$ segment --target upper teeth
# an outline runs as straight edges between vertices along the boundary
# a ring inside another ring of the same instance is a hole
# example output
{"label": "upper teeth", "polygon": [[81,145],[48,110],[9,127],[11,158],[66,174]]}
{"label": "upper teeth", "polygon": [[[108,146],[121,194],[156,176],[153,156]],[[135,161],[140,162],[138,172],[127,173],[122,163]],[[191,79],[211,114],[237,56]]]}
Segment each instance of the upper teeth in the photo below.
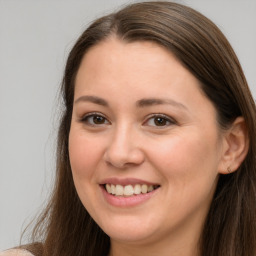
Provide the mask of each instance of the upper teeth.
{"label": "upper teeth", "polygon": [[152,185],[148,185],[144,184],[140,185],[141,184],[136,184],[135,186],[129,185],[124,186],[117,184],[119,185],[110,184],[106,184],[105,186],[108,193],[118,196],[131,196],[135,194],[137,195],[142,193],[145,194],[145,193],[153,191],[156,187],[155,187]]}

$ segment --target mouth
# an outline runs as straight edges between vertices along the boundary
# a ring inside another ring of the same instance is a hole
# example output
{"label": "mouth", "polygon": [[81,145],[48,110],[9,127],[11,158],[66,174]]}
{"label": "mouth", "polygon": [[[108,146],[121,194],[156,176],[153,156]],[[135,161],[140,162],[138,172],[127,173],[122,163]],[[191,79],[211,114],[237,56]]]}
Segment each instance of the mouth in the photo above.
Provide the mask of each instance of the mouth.
{"label": "mouth", "polygon": [[102,185],[107,193],[113,195],[117,197],[130,197],[137,196],[141,194],[147,194],[152,192],[160,187],[159,185],[138,184],[133,185],[129,184],[124,186],[120,184],[111,184],[107,183]]}

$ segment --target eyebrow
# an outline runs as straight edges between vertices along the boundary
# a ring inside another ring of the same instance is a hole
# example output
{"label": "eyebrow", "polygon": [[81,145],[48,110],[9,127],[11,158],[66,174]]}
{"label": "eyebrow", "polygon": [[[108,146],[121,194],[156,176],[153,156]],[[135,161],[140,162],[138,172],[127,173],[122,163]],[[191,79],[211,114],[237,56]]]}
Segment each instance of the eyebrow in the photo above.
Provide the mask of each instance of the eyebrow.
{"label": "eyebrow", "polygon": [[[157,105],[164,105],[166,104],[171,105],[175,107],[181,108],[187,110],[188,110],[186,106],[184,105],[183,104],[171,99],[152,98],[145,98],[147,99],[142,99],[137,101],[136,104],[137,107],[147,107]],[[102,98],[96,96],[84,95],[75,100],[74,104],[75,103],[76,104],[80,102],[92,102],[92,103],[104,106],[109,106],[108,102]]]}
{"label": "eyebrow", "polygon": [[74,103],[76,104],[80,102],[90,102],[100,105],[104,106],[108,106],[108,105],[107,101],[99,97],[95,96],[85,95],[86,96],[82,96],[77,99],[76,99]]}
{"label": "eyebrow", "polygon": [[141,107],[146,107],[156,105],[162,105],[166,104],[171,105],[175,107],[181,108],[187,110],[188,110],[186,106],[181,103],[178,102],[174,100],[170,99],[153,98],[150,98],[146,99],[142,99],[136,102],[136,106]]}

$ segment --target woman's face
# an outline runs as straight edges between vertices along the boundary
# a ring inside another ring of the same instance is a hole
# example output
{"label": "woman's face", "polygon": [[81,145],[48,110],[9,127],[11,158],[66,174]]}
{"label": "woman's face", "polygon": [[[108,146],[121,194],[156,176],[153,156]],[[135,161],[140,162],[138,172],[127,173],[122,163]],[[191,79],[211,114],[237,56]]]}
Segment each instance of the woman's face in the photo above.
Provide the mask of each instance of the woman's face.
{"label": "woman's face", "polygon": [[73,114],[69,139],[69,153],[74,182],[81,201],[92,217],[105,232],[115,241],[134,243],[154,242],[186,233],[186,236],[198,237],[214,193],[222,160],[223,137],[217,125],[215,108],[201,91],[198,80],[179,63],[171,53],[156,44],[148,42],[124,43],[115,38],[111,38],[90,49],[83,59],[76,78]]}

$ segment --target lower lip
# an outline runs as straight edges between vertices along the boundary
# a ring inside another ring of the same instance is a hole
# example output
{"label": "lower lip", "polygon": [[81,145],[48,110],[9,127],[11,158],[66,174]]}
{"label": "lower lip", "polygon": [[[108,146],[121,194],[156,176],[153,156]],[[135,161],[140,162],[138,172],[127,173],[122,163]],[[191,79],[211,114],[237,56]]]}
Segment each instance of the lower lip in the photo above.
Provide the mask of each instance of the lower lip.
{"label": "lower lip", "polygon": [[102,185],[101,188],[103,195],[105,199],[110,205],[120,207],[130,207],[139,205],[149,200],[150,198],[156,194],[159,189],[159,188],[156,189],[148,193],[131,196],[127,197],[121,196],[116,196],[108,193]]}

